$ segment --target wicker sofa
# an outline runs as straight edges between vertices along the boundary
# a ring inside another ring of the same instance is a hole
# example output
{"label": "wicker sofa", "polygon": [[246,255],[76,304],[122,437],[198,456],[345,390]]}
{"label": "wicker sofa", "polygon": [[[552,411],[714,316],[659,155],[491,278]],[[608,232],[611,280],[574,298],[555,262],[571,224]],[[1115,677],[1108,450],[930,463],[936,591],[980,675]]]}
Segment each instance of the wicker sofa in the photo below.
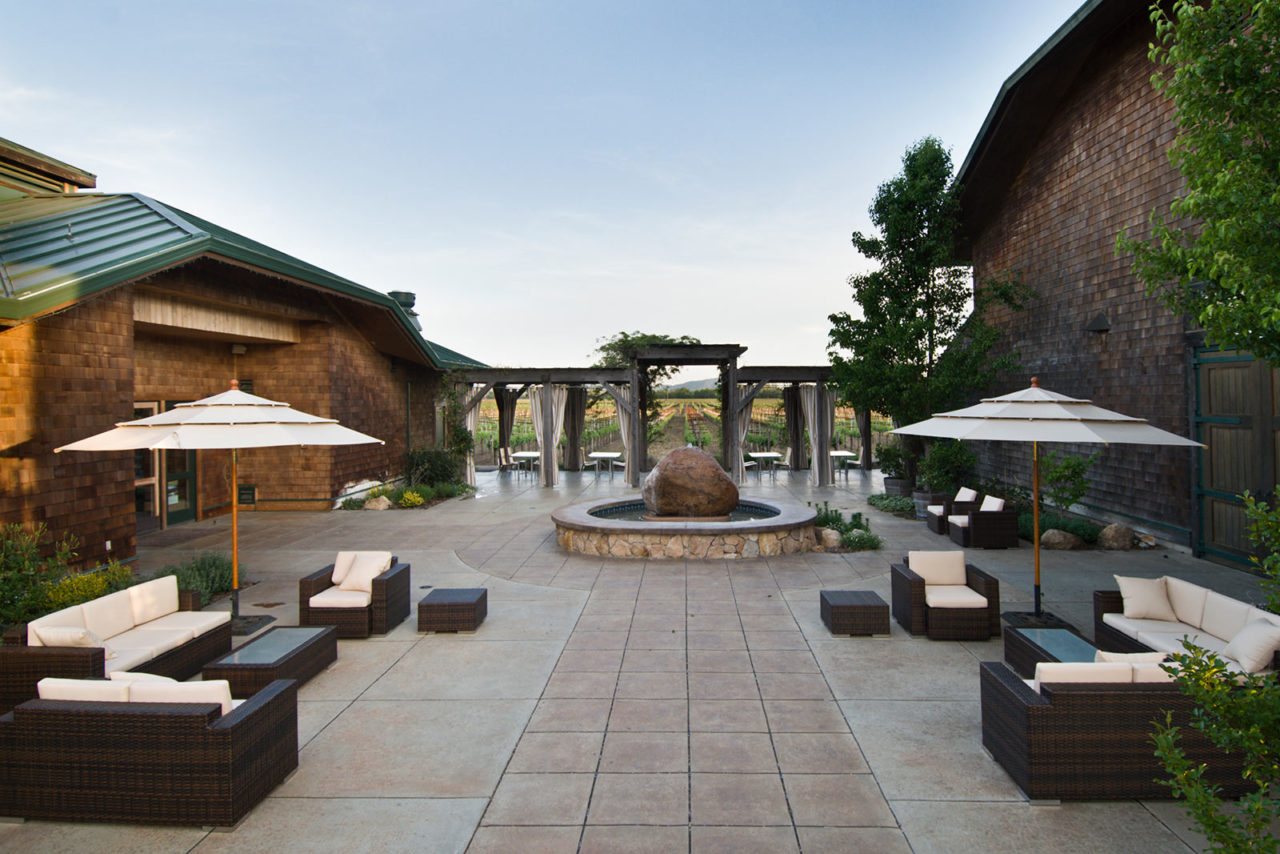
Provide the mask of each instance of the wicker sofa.
{"label": "wicker sofa", "polygon": [[1124,652],[1155,651],[1169,653],[1183,653],[1182,638],[1187,637],[1195,644],[1219,655],[1231,669],[1256,673],[1280,670],[1280,616],[1172,576],[1151,579],[1116,576],[1120,590],[1093,591],[1095,643],[1099,648]]}
{"label": "wicker sofa", "polygon": [[9,630],[0,646],[0,714],[36,695],[36,685],[42,677],[102,678],[114,671],[141,670],[182,680],[199,673],[204,664],[231,651],[231,614],[221,611],[200,611],[201,595],[196,591],[179,591],[175,576],[163,576],[79,605],[65,608]]}
{"label": "wicker sofa", "polygon": [[299,580],[299,626],[335,625],[340,638],[365,638],[373,634],[385,634],[405,619],[410,611],[410,564],[399,562],[397,557],[388,552],[340,552],[333,563]]}
{"label": "wicker sofa", "polygon": [[[141,822],[206,826],[236,824],[298,765],[297,692],[294,680],[277,680],[225,714],[217,701],[174,702],[30,699],[0,718],[0,815],[45,820]],[[126,683],[87,680],[112,688]],[[182,688],[202,686],[197,683],[169,683]]]}
{"label": "wicker sofa", "polygon": [[964,561],[964,553],[960,551],[912,551],[898,564],[891,564],[892,613],[895,619],[912,635],[926,635],[933,640],[983,640],[1001,635],[1001,623],[998,579]]}
{"label": "wicker sofa", "polygon": [[947,530],[952,540],[959,546],[969,548],[1000,549],[1018,547],[1017,512],[1012,509],[1005,510],[1005,500],[992,496],[985,496],[981,504],[957,511],[947,517]]}
{"label": "wicker sofa", "polygon": [[[1187,725],[1194,702],[1168,681],[1046,682],[1036,686],[1023,679],[1004,662],[985,662],[980,665],[980,690],[982,745],[1032,800],[1073,799],[1172,798],[1172,790],[1156,781],[1167,777],[1152,745],[1153,721],[1170,711],[1182,734],[1181,744],[1192,762],[1207,764],[1206,779],[1222,787],[1226,797],[1238,797],[1252,788],[1241,776],[1241,760],[1222,752]],[[1115,670],[1117,665],[1102,665],[1101,670]]]}
{"label": "wicker sofa", "polygon": [[950,515],[965,513],[972,509],[976,509],[979,504],[977,491],[966,487],[961,487],[957,492],[954,498],[946,498],[939,504],[930,504],[925,507],[925,516],[927,527],[935,533],[946,535],[948,531],[948,524],[947,520]]}

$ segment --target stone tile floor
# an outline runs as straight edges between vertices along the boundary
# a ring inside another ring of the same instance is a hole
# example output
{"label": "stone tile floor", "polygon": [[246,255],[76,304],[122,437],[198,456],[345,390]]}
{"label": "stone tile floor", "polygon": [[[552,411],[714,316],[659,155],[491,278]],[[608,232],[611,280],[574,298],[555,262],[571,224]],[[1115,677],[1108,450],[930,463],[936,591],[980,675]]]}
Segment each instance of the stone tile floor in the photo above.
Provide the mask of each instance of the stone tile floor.
{"label": "stone tile floor", "polygon": [[[548,513],[563,503],[630,492],[622,481],[568,473],[554,490],[510,474],[483,473],[477,495],[418,512],[248,513],[242,515],[241,555],[251,585],[242,593],[242,611],[274,615],[277,625],[296,623],[297,577],[328,562],[338,549],[390,549],[410,564],[416,592],[432,587],[489,587],[489,619],[472,635],[418,635],[413,615],[385,637],[339,643],[339,660],[300,690],[300,768],[233,831],[33,822],[0,825],[0,849],[18,851],[251,852],[255,851],[578,852],[1190,852],[1204,845],[1175,803],[1126,801],[1032,805],[980,747],[977,664],[1003,655],[1001,642],[943,643],[908,637],[895,622],[889,638],[832,637],[819,620],[818,591],[823,588],[871,589],[889,601],[888,563],[912,548],[950,548],[921,523],[880,514],[864,503],[878,480],[857,473],[829,488],[812,488],[802,472],[746,483],[744,495],[819,502],[864,513],[887,544],[879,553],[793,555],[744,561],[630,561],[570,555],[558,549]],[[1046,553],[1042,562],[1046,608],[1090,631],[1092,589],[1115,586],[1110,574],[1178,574],[1236,596],[1256,596],[1256,578],[1163,548],[1141,553]],[[143,536],[136,565],[144,574],[204,548],[228,548],[228,522],[220,518]],[[1031,608],[1031,549],[971,553],[970,560],[999,576],[1005,610]]]}

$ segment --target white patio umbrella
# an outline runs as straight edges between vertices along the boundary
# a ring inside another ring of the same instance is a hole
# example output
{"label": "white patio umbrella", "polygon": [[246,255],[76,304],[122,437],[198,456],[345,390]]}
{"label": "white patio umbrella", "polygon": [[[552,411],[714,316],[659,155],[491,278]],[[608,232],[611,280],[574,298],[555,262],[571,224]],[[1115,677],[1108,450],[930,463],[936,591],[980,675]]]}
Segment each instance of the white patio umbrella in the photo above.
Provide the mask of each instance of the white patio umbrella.
{"label": "white patio umbrella", "polygon": [[1125,415],[1093,405],[1091,401],[1074,398],[1039,388],[1038,378],[1033,377],[1029,388],[1008,395],[987,399],[967,408],[936,414],[926,420],[895,429],[896,434],[969,440],[1032,442],[1033,467],[1033,538],[1035,569],[1034,580],[1035,614],[1041,614],[1038,444],[1044,442],[1161,445],[1188,447],[1205,447],[1200,443],[1155,427],[1143,419]]}
{"label": "white patio umbrella", "polygon": [[342,426],[336,420],[312,415],[292,409],[288,404],[241,392],[235,379],[229,391],[192,402],[177,404],[173,409],[133,421],[119,423],[115,428],[60,447],[54,451],[181,450],[232,449],[231,481],[233,584],[233,614],[238,615],[238,526],[237,449],[286,446],[322,446],[385,443],[381,440]]}

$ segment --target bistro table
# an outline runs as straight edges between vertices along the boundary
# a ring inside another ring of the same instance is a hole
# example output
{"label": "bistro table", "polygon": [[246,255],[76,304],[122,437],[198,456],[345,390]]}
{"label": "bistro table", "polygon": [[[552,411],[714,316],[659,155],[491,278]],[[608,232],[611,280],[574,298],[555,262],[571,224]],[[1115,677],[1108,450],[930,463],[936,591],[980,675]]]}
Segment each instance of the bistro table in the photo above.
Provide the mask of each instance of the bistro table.
{"label": "bistro table", "polygon": [[767,465],[771,477],[776,477],[776,469],[775,465],[777,461],[782,459],[782,454],[770,451],[771,452],[750,452],[746,455],[758,463],[757,470],[757,480],[761,475],[761,470]]}
{"label": "bistro table", "polygon": [[610,474],[612,481],[614,472],[614,461],[619,460],[622,456],[621,452],[615,452],[598,451],[587,454],[588,459],[596,460],[597,462],[595,474],[598,479],[599,472],[599,463],[608,463]]}
{"label": "bistro table", "polygon": [[541,451],[520,451],[512,454],[512,458],[517,461],[518,471],[522,472],[526,470],[524,463],[527,463],[527,470],[532,476],[534,461],[540,459],[541,455]]}
{"label": "bistro table", "polygon": [[840,471],[844,473],[846,481],[848,480],[849,465],[850,461],[856,462],[860,456],[856,453],[845,450],[832,450],[829,455],[836,463]]}

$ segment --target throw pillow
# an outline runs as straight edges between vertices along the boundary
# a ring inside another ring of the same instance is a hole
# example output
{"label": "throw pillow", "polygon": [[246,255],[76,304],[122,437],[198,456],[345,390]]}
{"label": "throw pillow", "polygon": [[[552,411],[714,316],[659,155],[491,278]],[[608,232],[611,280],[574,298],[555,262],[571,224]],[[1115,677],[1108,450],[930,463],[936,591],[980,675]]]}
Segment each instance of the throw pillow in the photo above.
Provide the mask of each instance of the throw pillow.
{"label": "throw pillow", "polygon": [[392,554],[385,552],[360,552],[356,557],[348,573],[339,586],[339,589],[372,593],[372,583],[373,579],[387,570],[391,564]]}
{"label": "throw pillow", "polygon": [[1260,618],[1251,622],[1238,632],[1222,651],[1223,657],[1235,659],[1246,672],[1257,673],[1270,668],[1274,654],[1280,647],[1280,627]]}
{"label": "throw pillow", "polygon": [[352,551],[338,552],[334,562],[334,568],[331,575],[333,585],[341,585],[347,576],[357,556],[357,552]]}
{"label": "throw pillow", "polygon": [[909,568],[923,579],[927,585],[966,585],[965,555],[963,551],[910,551],[908,555],[907,563]]}
{"label": "throw pillow", "polygon": [[105,647],[104,642],[93,631],[83,628],[64,626],[41,626],[36,629],[40,642],[47,646],[78,647]]}
{"label": "throw pillow", "polygon": [[1005,504],[1004,499],[989,495],[984,498],[980,508],[980,512],[999,512],[1004,510]]}
{"label": "throw pillow", "polygon": [[1115,578],[1120,589],[1124,604],[1124,617],[1136,619],[1148,619],[1177,622],[1177,618],[1169,601],[1163,577],[1154,579],[1117,576]]}
{"label": "throw pillow", "polygon": [[977,491],[971,488],[963,487],[958,490],[954,500],[958,502],[971,502],[976,500],[978,495]]}

